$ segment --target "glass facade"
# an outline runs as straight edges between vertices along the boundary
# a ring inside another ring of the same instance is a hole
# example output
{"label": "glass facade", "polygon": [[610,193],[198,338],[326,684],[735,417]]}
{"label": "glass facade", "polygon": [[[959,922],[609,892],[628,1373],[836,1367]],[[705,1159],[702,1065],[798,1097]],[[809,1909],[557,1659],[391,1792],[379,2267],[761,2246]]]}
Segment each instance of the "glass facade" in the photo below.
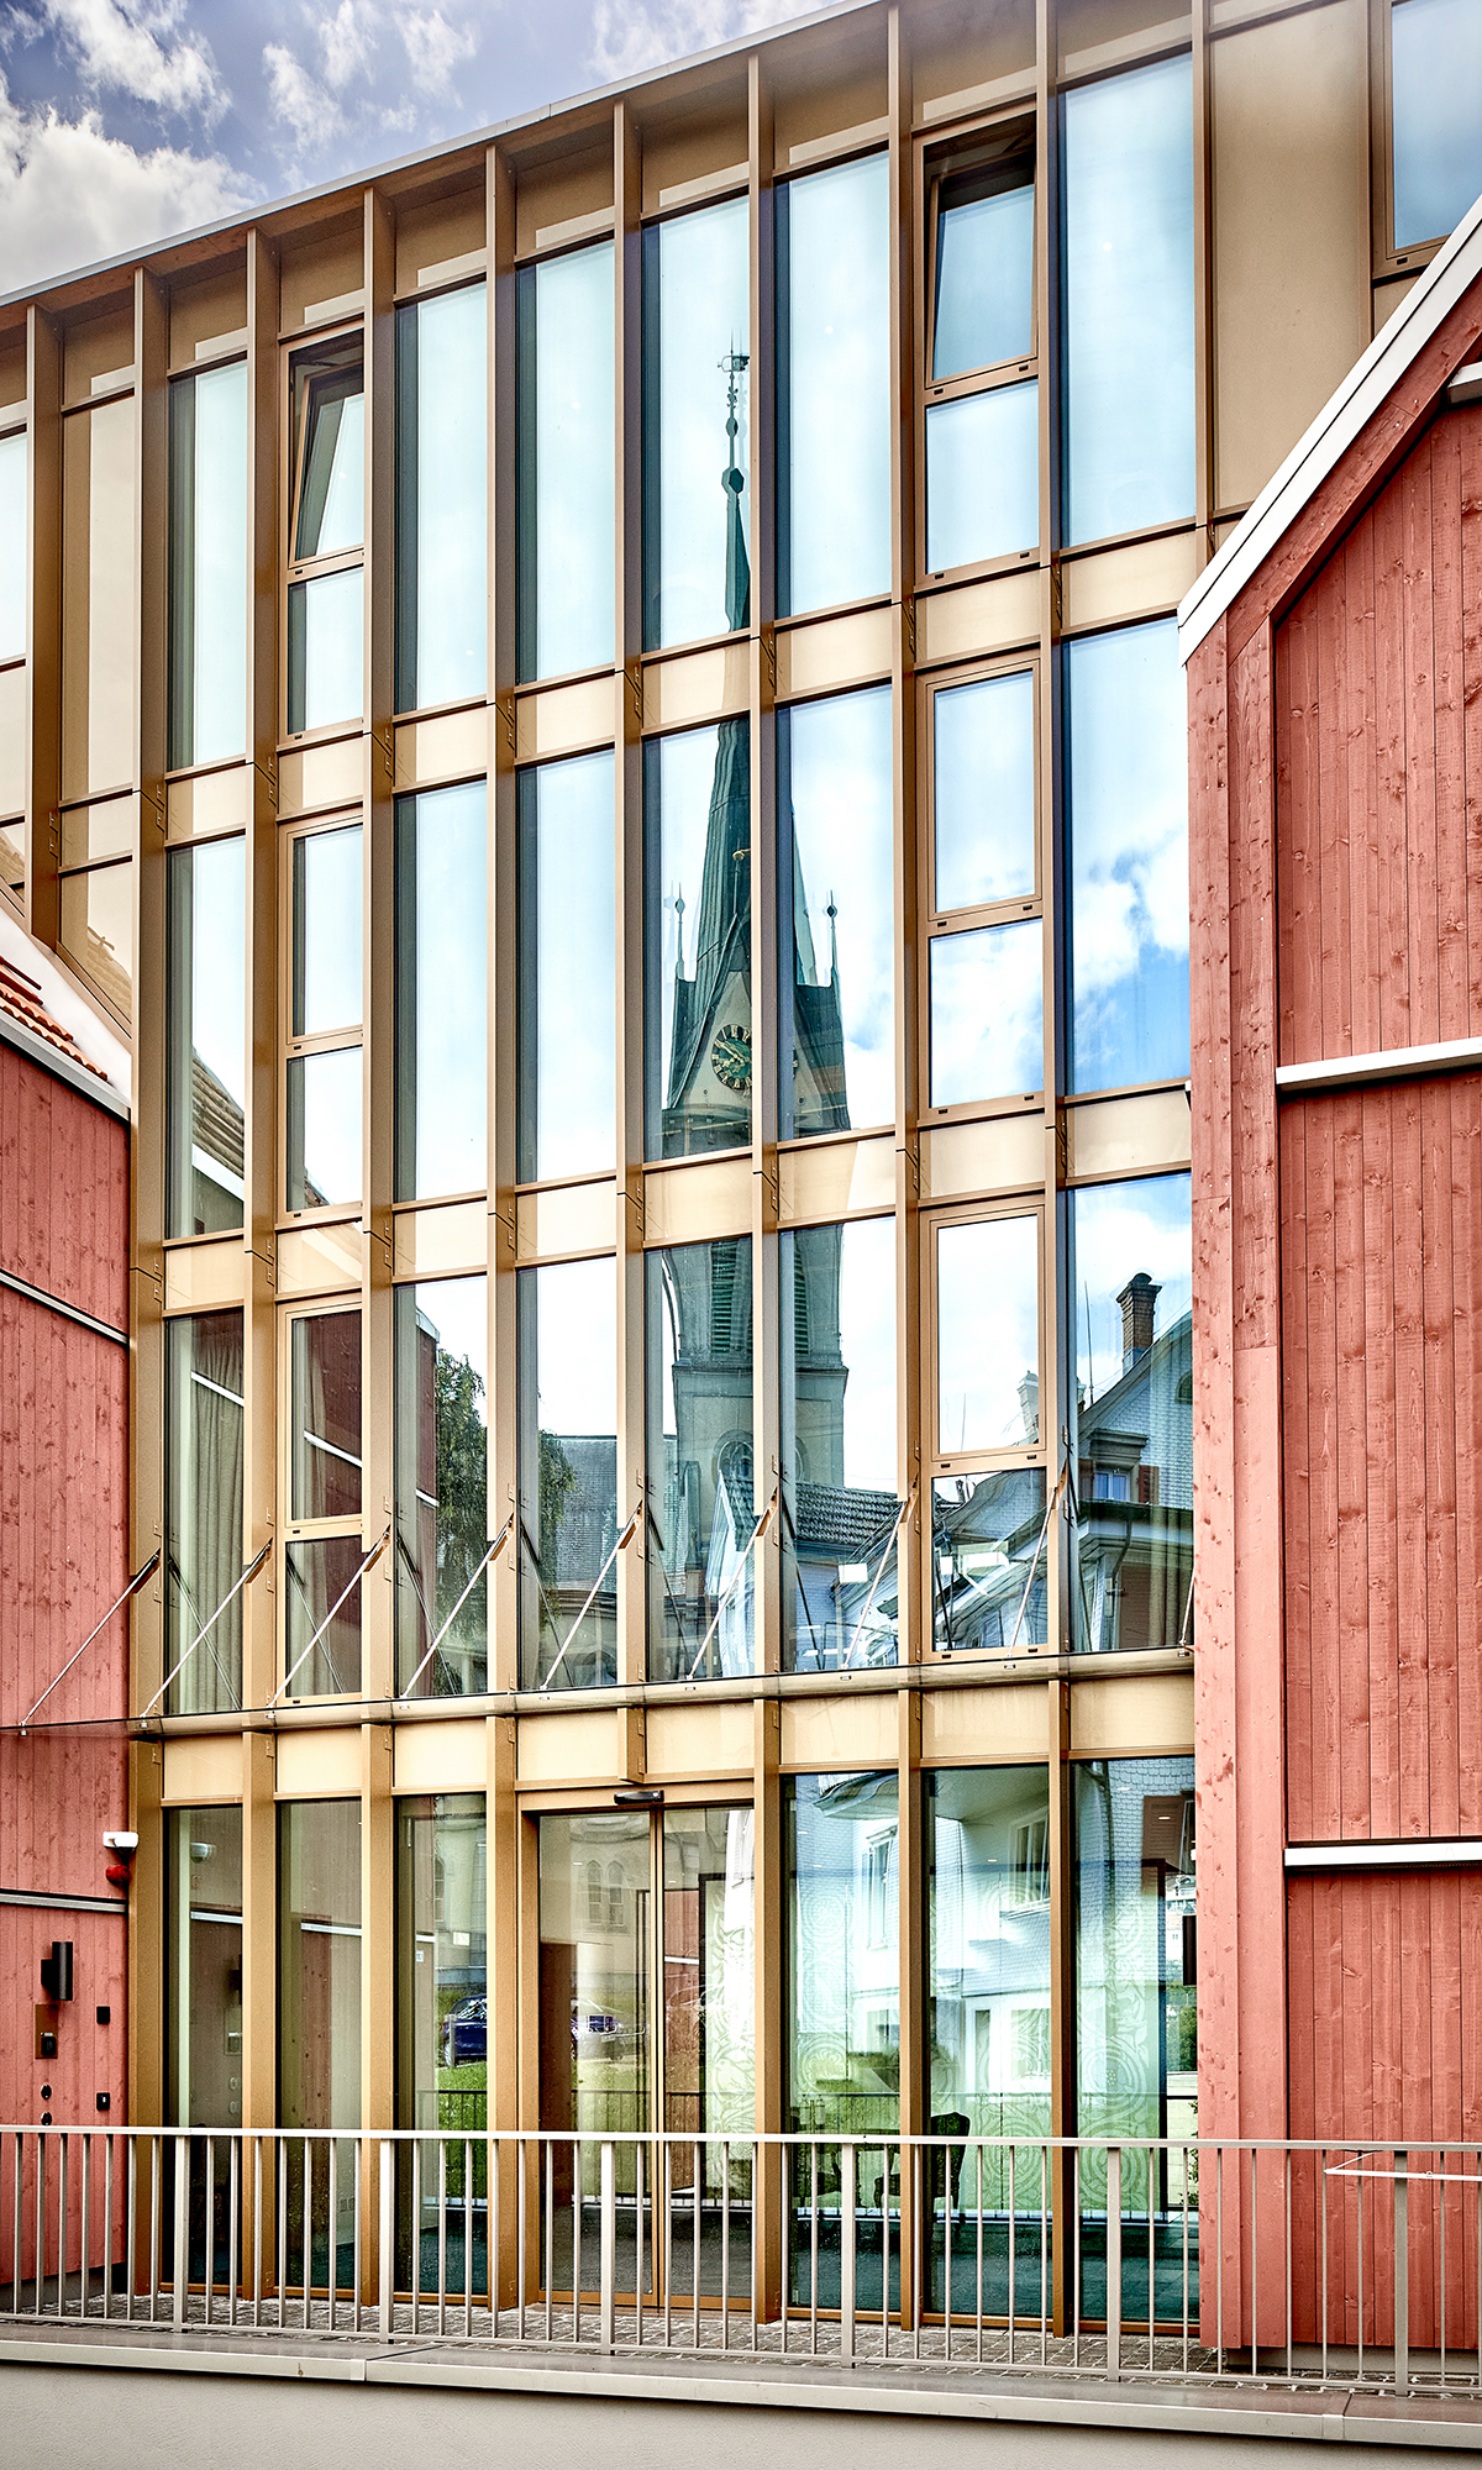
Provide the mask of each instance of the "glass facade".
{"label": "glass facade", "polygon": [[1392,10],[1391,106],[1392,110],[1393,245],[1398,251],[1449,235],[1482,189],[1482,127],[1476,101],[1482,86],[1482,22],[1469,0],[1396,0]]}
{"label": "glass facade", "polygon": [[24,660],[27,647],[26,501],[28,461],[26,432],[19,429],[0,438],[0,661]]}
{"label": "glass facade", "polygon": [[894,888],[891,800],[891,699],[887,689],[802,704],[778,714],[778,898],[779,1124],[784,1137],[857,1129],[890,1121],[895,1113]]}
{"label": "glass facade", "polygon": [[396,1859],[398,1987],[397,2114],[401,2127],[466,2134],[480,2133],[488,2126],[487,1829],[483,1794],[405,1795],[398,1801]]}
{"label": "glass facade", "polygon": [[166,974],[166,1231],[173,1236],[213,1234],[242,1226],[244,1201],[244,1135],[247,1069],[245,843],[235,837],[169,852],[167,859]]}
{"label": "glass facade", "polygon": [[487,1152],[487,1045],[486,792],[482,781],[398,801],[396,831],[396,1190],[407,1199],[479,1191],[485,1185]]}
{"label": "glass facade", "polygon": [[519,670],[522,677],[545,677],[592,668],[612,661],[615,581],[615,509],[614,276],[612,243],[608,242],[523,269],[519,279]]}
{"label": "glass facade", "polygon": [[521,1589],[521,1667],[524,1686],[542,1689],[582,1687],[616,1678],[616,1563],[620,1549],[616,1420],[616,1278],[613,1260],[599,1259],[523,1271],[519,1279],[519,1510]]}
{"label": "glass facade", "polygon": [[749,491],[750,413],[749,216],[745,197],[651,227],[644,237],[644,418],[645,646],[656,649],[745,627],[750,615]]}
{"label": "glass facade", "polygon": [[243,1855],[241,1809],[228,1806],[176,1808],[166,1813],[167,1902],[166,1971],[166,2119],[181,2126],[240,2128],[243,2117]]}
{"label": "glass facade", "polygon": [[757,1511],[753,1443],[753,1301],[750,1239],[731,1237],[648,1253],[646,1262],[649,1354],[648,1441],[649,1671],[655,1680],[690,1680],[748,1673],[754,1669]]}
{"label": "glass facade", "polygon": [[358,335],[299,354],[292,363],[294,467],[287,621],[288,733],[305,733],[359,720],[364,706],[364,615],[365,435],[362,345]]}
{"label": "glass facade", "polygon": [[166,1445],[165,1632],[166,1675],[175,1674],[167,1706],[172,1714],[233,1710],[242,1707],[242,1599],[228,1601],[243,1569],[244,1437],[245,1384],[243,1315],[239,1309],[176,1318],[166,1326]]}
{"label": "glass facade", "polygon": [[889,190],[887,157],[873,154],[790,182],[778,192],[778,596],[780,612],[798,613],[884,593],[890,589],[891,410],[889,356]]}
{"label": "glass facade", "polygon": [[404,1285],[396,1290],[396,1495],[397,1679],[400,1693],[456,1696],[483,1691],[488,1677],[488,1524],[489,1520],[487,1280],[476,1277]]}
{"label": "glass facade", "polygon": [[714,727],[651,740],[645,762],[645,1147],[649,1158],[680,1157],[749,1143],[752,1123],[752,950],[750,772],[747,721],[733,718]]}
{"label": "glass facade", "polygon": [[355,1800],[287,1801],[278,1807],[279,1899],[278,1983],[279,2119],[284,2126],[318,2130],[352,2128],[359,2124],[361,2085],[361,1807]]}
{"label": "glass facade", "polygon": [[246,743],[247,559],[247,368],[241,361],[175,382],[170,392],[170,606],[169,759],[173,769],[243,755]]}
{"label": "glass facade", "polygon": [[899,2127],[900,2039],[898,1780],[894,1772],[799,1776],[785,1786],[788,1893],[788,1997],[786,2043],[786,2125],[790,2129],[832,2136],[895,2134]]}
{"label": "glass facade", "polygon": [[782,1413],[787,1624],[785,1651],[792,1669],[817,1672],[896,1662],[900,1630],[898,1452],[894,1291],[896,1222],[881,1218],[797,1230],[782,1237],[779,1252],[783,1380]]}
{"label": "glass facade", "polygon": [[616,931],[614,765],[611,752],[524,771],[519,778],[519,1095],[517,1173],[522,1182],[557,1179],[612,1168],[616,1133]]}
{"label": "glass facade", "polygon": [[404,711],[485,695],[487,674],[487,325],[485,285],[475,284],[398,310],[396,474],[397,534],[396,703]]}
{"label": "glass facade", "polygon": [[290,1410],[285,1574],[287,1591],[285,1688],[297,1696],[348,1695],[360,1689],[362,1593],[357,1573],[363,1556],[360,1523],[362,1499],[362,1342],[359,1310],[297,1316],[288,1323]]}

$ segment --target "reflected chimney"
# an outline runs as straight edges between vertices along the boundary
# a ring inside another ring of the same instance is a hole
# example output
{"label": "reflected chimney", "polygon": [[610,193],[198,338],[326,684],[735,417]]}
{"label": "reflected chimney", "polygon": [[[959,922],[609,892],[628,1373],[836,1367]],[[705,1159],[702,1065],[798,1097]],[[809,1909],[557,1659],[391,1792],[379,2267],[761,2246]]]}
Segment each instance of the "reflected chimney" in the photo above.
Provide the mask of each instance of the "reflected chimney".
{"label": "reflected chimney", "polygon": [[1123,1370],[1124,1374],[1151,1349],[1155,1335],[1156,1305],[1161,1289],[1145,1272],[1137,1272],[1116,1298],[1123,1313]]}

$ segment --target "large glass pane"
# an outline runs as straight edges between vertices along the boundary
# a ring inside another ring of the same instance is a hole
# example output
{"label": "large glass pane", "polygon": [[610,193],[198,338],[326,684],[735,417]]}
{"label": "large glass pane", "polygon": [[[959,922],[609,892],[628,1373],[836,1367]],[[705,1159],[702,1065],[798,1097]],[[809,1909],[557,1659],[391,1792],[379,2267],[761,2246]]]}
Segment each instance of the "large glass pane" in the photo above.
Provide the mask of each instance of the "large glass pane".
{"label": "large glass pane", "polygon": [[[487,2125],[488,2037],[487,1988],[487,1826],[484,1794],[403,1797],[397,1801],[398,2120],[401,2127],[448,2134],[480,2134]],[[465,2224],[450,2212],[446,2227],[459,2246],[451,2267],[454,2285],[462,2290],[462,2238]]]}
{"label": "large glass pane", "polygon": [[943,179],[937,193],[936,254],[931,375],[936,382],[1030,354],[1033,322],[1034,163],[1032,142],[1014,131],[993,160]]}
{"label": "large glass pane", "polygon": [[242,754],[246,746],[247,548],[247,371],[245,361],[179,381],[171,388],[169,761],[172,766],[202,764]]}
{"label": "large glass pane", "polygon": [[756,1571],[752,1546],[758,1505],[754,1499],[751,1239],[731,1237],[647,1254],[649,1670],[654,1679],[693,1679],[747,1673],[753,1669]]}
{"label": "large glass pane", "polygon": [[965,396],[929,407],[926,414],[927,566],[932,573],[1033,550],[1039,537],[1038,385],[1033,381]]}
{"label": "large glass pane", "polygon": [[664,223],[645,234],[645,644],[650,649],[745,627],[749,618],[748,494],[749,210],[744,196]]}
{"label": "large glass pane", "polygon": [[937,1229],[936,1275],[939,1455],[1035,1445],[1040,1438],[1039,1371],[1038,1219],[1028,1215],[943,1225]]}
{"label": "large glass pane", "polygon": [[613,656],[615,572],[614,283],[611,241],[527,268],[519,280],[519,664],[521,677],[545,677],[611,663]]}
{"label": "large glass pane", "polygon": [[882,152],[792,181],[778,191],[779,440],[778,603],[781,612],[801,612],[885,592],[891,582],[888,159]]}
{"label": "large glass pane", "polygon": [[1392,13],[1392,70],[1394,245],[1398,249],[1449,235],[1482,188],[1482,17],[1475,0],[1397,0]]}
{"label": "large glass pane", "polygon": [[137,653],[135,551],[136,405],[130,395],[70,416],[62,425],[63,499],[61,676],[62,694],[62,795],[68,800],[124,786],[134,775]]}
{"label": "large glass pane", "polygon": [[1184,56],[1074,90],[1063,97],[1063,376],[1066,530],[1069,541],[1092,540],[1190,516],[1195,508],[1193,155],[1190,62]]}
{"label": "large glass pane", "polygon": [[520,1095],[517,1175],[522,1182],[611,1170],[615,1143],[616,930],[614,768],[610,751],[524,772],[519,778]]}
{"label": "large glass pane", "polygon": [[752,1096],[751,901],[749,722],[735,718],[712,727],[650,742],[646,751],[646,1152],[651,1157],[681,1156],[750,1142]]}
{"label": "large glass pane", "polygon": [[[279,2123],[286,2128],[355,2128],[359,2125],[361,2088],[361,1806],[358,1800],[281,1803],[279,1810]],[[353,2205],[353,2187],[341,2190],[346,2205]]]}
{"label": "large glass pane", "polygon": [[[1077,1908],[1077,2130],[1088,2138],[1174,2138],[1173,2151],[1126,2150],[1122,2162],[1122,2308],[1125,2322],[1148,2318],[1150,2247],[1155,2315],[1178,2321],[1185,2308],[1185,2240],[1197,2257],[1198,2226],[1196,2164],[1176,2143],[1197,2134],[1197,2060],[1193,1761],[1183,1758],[1078,1761],[1074,1769]],[[1093,2151],[1084,2155],[1080,2180],[1082,2307],[1089,2318],[1102,2317],[1106,2298],[1105,2161]]]}
{"label": "large glass pane", "polygon": [[939,1653],[977,1654],[1049,1643],[1045,1519],[1046,1470],[1038,1466],[937,1478],[932,1487],[932,1577],[934,1643]]}
{"label": "large glass pane", "polygon": [[676,2298],[718,2294],[727,2271],[732,2294],[750,2287],[755,2108],[754,1818],[750,1807],[670,1809],[663,1816],[662,1990],[664,2047],[664,2128],[673,2139],[666,2153],[669,2206],[669,2283]]}
{"label": "large glass pane", "polygon": [[286,1198],[289,1210],[299,1211],[357,1201],[362,1190],[361,1049],[358,1045],[289,1059],[286,1072],[287,1167]]}
{"label": "large glass pane", "polygon": [[22,430],[0,438],[0,660],[23,659],[27,648],[28,581],[27,576],[27,435]]}
{"label": "large glass pane", "polygon": [[398,802],[396,903],[397,1017],[396,1192],[401,1199],[483,1191],[487,1169],[487,1044],[486,792],[481,781]]}
{"label": "large glass pane", "polygon": [[792,1668],[810,1670],[893,1663],[897,1660],[899,1610],[895,1318],[895,1221],[884,1218],[807,1229],[780,1236],[779,1281],[782,1316],[782,1415],[786,1562],[791,1574],[786,1659]]}
{"label": "large glass pane", "polygon": [[928,1994],[929,2131],[934,2137],[1029,2139],[1010,2154],[945,2147],[930,2159],[929,2306],[942,2309],[949,2282],[953,2312],[1008,2313],[1011,2217],[1016,2310],[1038,2317],[1042,2274],[1041,2219],[1054,2205],[1049,2161],[1033,2141],[1051,2132],[1050,1812],[1047,1767],[1036,1765],[935,1770],[925,1778],[930,1895]]}
{"label": "large glass pane", "polygon": [[299,837],[293,845],[292,1035],[309,1036],[360,1025],[362,1014],[362,830],[357,825]]}
{"label": "large glass pane", "polygon": [[522,1668],[526,1687],[577,1687],[616,1678],[616,1557],[619,1544],[616,1423],[616,1268],[611,1258],[526,1270],[519,1279],[521,1600]]}
{"label": "large glass pane", "polygon": [[989,904],[1018,896],[1032,897],[1036,888],[1035,837],[1035,701],[1033,673],[1022,671],[942,690],[933,697],[933,744],[934,906],[938,912]]}
{"label": "large glass pane", "polygon": [[364,572],[358,564],[293,584],[288,596],[288,730],[297,733],[360,720],[363,707],[363,636]]}
{"label": "large glass pane", "polygon": [[1071,1404],[1077,1477],[1075,1644],[1089,1651],[1187,1646],[1193,1635],[1192,1369],[1190,1178],[1178,1174],[1080,1189],[1072,1193],[1068,1288],[1075,1329],[1076,1384]]}
{"label": "large glass pane", "polygon": [[780,1127],[784,1137],[890,1123],[895,1111],[893,874],[890,691],[884,688],[789,708],[778,716],[779,887],[790,886],[790,898],[779,894]]}
{"label": "large glass pane", "polygon": [[941,1107],[1037,1091],[1043,1086],[1043,929],[1038,919],[935,938],[929,945],[930,995],[930,1104]]}
{"label": "large glass pane", "polygon": [[364,411],[362,345],[357,335],[296,356],[293,364],[296,476],[293,557],[300,560],[331,556],[361,546],[364,538]]}
{"label": "large glass pane", "polygon": [[488,1493],[488,1370],[487,1281],[481,1277],[405,1285],[395,1291],[398,1688],[424,1696],[483,1691],[487,1679],[488,1577],[478,1574],[490,1541]]}
{"label": "large glass pane", "polygon": [[185,1661],[168,1699],[171,1714],[237,1709],[241,1704],[242,1598],[224,1606],[243,1569],[243,1494],[244,1342],[240,1310],[177,1318],[166,1323],[166,1494],[165,1672]]}
{"label": "large glass pane", "polygon": [[167,1985],[166,2118],[177,2125],[235,2129],[242,2125],[242,2004],[243,1964],[242,1815],[239,1806],[178,1808],[167,1812]]}
{"label": "large glass pane", "polygon": [[291,1337],[291,1517],[297,1521],[358,1517],[361,1505],[361,1318],[358,1309],[302,1317],[293,1321]]}
{"label": "large glass pane", "polygon": [[287,1544],[285,1555],[286,1608],[285,1625],[285,1678],[291,1699],[357,1694],[361,1686],[362,1589],[357,1573],[364,1554],[359,1532]]}
{"label": "large glass pane", "polygon": [[400,310],[397,337],[397,709],[408,711],[484,694],[486,686],[487,576],[487,359],[486,286],[479,283]]}
{"label": "large glass pane", "polygon": [[167,1232],[173,1236],[212,1233],[240,1227],[243,1222],[243,1155],[246,1084],[245,863],[241,837],[169,852],[167,871]]}
{"label": "large glass pane", "polygon": [[[542,2279],[558,2289],[595,2288],[599,2275],[601,2136],[632,2137],[649,2125],[650,1977],[653,1937],[653,1847],[651,1821],[646,1811],[539,1817],[538,2115],[540,2127],[552,2136],[542,2188]],[[635,2157],[632,2145],[619,2144],[614,2159],[620,2211],[615,2263],[618,2289],[631,2291],[635,2283]],[[651,2276],[652,2244],[644,2228],[645,2281]],[[573,2229],[580,2240],[580,2262],[573,2271]]]}
{"label": "large glass pane", "polygon": [[1073,642],[1065,648],[1068,755],[1070,1081],[1075,1090],[1092,1090],[1185,1076],[1189,1069],[1187,754],[1186,696],[1172,619]]}
{"label": "large glass pane", "polygon": [[130,1019],[134,944],[134,876],[131,862],[101,866],[61,878],[59,948],[102,997],[126,1028]]}

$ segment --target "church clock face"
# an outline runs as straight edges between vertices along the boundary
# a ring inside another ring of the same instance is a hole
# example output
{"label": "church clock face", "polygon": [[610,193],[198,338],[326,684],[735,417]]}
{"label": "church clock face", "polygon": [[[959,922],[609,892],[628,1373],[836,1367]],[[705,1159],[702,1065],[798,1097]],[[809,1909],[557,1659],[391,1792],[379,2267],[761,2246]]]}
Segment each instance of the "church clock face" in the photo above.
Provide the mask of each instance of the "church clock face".
{"label": "church clock face", "polygon": [[743,1094],[749,1089],[751,1080],[751,1031],[746,1026],[725,1026],[717,1032],[711,1045],[709,1061],[714,1074],[724,1087],[737,1094]]}

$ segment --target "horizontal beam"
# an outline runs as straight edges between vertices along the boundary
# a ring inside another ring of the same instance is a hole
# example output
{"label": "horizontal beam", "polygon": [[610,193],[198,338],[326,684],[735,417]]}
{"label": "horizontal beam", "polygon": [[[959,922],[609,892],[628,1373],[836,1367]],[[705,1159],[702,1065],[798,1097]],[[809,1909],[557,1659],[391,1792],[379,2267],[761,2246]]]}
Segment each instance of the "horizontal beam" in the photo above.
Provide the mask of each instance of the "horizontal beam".
{"label": "horizontal beam", "polygon": [[1371,1840],[1287,1846],[1283,1862],[1288,1871],[1323,1871],[1341,1869],[1387,1871],[1399,1868],[1445,1868],[1482,1865],[1482,1838],[1460,1839]]}
{"label": "horizontal beam", "polygon": [[1430,1074],[1482,1068],[1482,1038],[1466,1038],[1278,1067],[1275,1076],[1278,1095],[1292,1096]]}

